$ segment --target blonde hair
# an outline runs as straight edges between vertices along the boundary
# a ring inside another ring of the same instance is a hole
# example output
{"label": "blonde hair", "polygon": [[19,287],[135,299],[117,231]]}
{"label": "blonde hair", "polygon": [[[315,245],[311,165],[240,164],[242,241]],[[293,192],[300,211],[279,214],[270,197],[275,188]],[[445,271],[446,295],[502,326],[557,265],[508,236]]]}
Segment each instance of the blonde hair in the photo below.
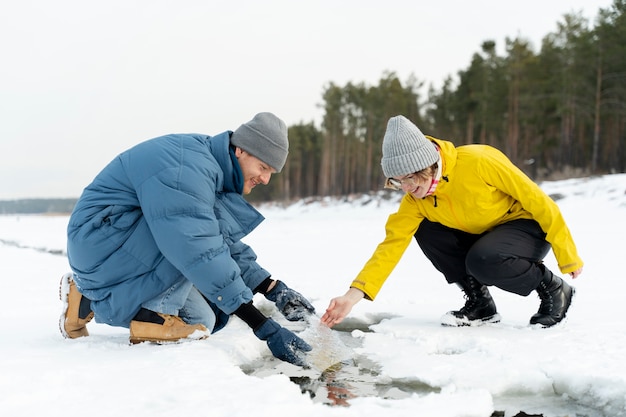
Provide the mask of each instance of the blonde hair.
{"label": "blonde hair", "polygon": [[422,179],[426,179],[430,178],[436,174],[438,167],[438,162],[435,162],[434,164],[422,170],[415,173],[416,175]]}

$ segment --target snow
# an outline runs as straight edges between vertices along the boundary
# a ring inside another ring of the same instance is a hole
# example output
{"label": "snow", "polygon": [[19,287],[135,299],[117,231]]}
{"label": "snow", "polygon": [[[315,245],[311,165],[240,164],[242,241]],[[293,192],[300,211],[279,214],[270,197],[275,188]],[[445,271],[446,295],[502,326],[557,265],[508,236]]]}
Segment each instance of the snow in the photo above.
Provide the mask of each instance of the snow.
{"label": "snow", "polygon": [[[378,367],[374,382],[427,388],[394,396],[358,395],[341,406],[331,406],[305,392],[285,374],[267,371],[271,366],[296,374],[299,369],[273,360],[264,342],[257,340],[245,324],[234,317],[226,328],[206,340],[157,346],[152,344],[129,345],[128,330],[90,322],[90,337],[73,340],[63,340],[58,329],[59,310],[58,287],[61,275],[69,269],[64,253],[67,216],[0,216],[0,274],[2,282],[0,318],[4,326],[0,344],[0,409],[5,416],[127,415],[150,416],[192,415],[273,417],[282,415],[305,416],[490,416],[496,409],[512,417],[520,411],[546,416],[626,416],[626,337],[621,310],[626,283],[619,261],[625,254],[620,240],[626,235],[626,174],[543,183],[541,188],[556,197],[586,263],[583,274],[575,280],[565,278],[577,288],[574,302],[565,322],[551,329],[530,328],[528,321],[540,303],[535,294],[521,297],[492,289],[503,322],[480,327],[450,328],[439,325],[440,315],[463,304],[462,293],[454,286],[449,286],[413,243],[375,301],[360,301],[343,327],[325,334],[332,342],[321,343],[314,338],[323,333],[313,322],[308,327],[296,329],[318,349],[311,354],[327,358],[348,353]],[[259,262],[279,278],[308,297],[321,315],[332,297],[342,294],[384,235],[384,221],[397,208],[397,194],[381,194],[387,198],[357,197],[340,201],[328,199],[298,203],[285,208],[275,205],[260,207],[267,220],[245,240],[259,254]],[[258,296],[254,302],[268,314],[281,319],[270,303]],[[551,253],[545,262],[554,272],[559,271]],[[250,369],[262,367],[266,372],[250,373]]]}

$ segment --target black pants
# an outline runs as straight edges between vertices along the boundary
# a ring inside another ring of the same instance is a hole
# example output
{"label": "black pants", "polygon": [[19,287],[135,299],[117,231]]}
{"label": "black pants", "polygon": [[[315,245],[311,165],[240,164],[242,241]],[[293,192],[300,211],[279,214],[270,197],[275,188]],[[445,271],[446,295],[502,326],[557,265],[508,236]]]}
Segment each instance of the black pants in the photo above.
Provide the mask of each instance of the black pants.
{"label": "black pants", "polygon": [[543,266],[539,268],[539,263],[547,254],[551,246],[545,239],[545,234],[536,221],[521,219],[502,224],[490,231],[479,235],[467,233],[425,220],[420,225],[415,235],[417,242],[428,259],[432,262],[436,269],[443,273],[449,283],[461,282],[468,274],[484,285],[495,286],[503,290],[525,296],[537,288],[544,274]]}

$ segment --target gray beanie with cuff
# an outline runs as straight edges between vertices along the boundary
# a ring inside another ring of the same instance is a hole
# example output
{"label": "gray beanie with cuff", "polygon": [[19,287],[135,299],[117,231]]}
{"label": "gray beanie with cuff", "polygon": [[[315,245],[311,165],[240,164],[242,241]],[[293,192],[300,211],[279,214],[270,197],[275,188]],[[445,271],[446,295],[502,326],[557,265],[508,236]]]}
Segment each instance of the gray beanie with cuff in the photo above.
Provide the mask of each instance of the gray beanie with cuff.
{"label": "gray beanie with cuff", "polygon": [[243,124],[233,132],[230,140],[231,144],[238,147],[274,168],[279,173],[284,166],[287,158],[289,146],[287,132],[287,126],[283,121],[273,114],[268,112],[259,113],[250,121]]}
{"label": "gray beanie with cuff", "polygon": [[439,154],[434,144],[424,136],[422,132],[409,120],[403,116],[399,115],[389,119],[382,146],[382,158],[381,163],[384,175],[388,178],[402,176],[418,172],[431,166],[439,160]]}

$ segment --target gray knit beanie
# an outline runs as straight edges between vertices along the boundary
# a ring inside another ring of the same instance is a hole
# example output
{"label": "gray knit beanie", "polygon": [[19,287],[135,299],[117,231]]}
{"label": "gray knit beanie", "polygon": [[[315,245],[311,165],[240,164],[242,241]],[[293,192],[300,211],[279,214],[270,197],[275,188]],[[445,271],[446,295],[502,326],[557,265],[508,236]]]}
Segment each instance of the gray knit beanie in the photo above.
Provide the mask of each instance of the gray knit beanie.
{"label": "gray knit beanie", "polygon": [[231,137],[231,144],[238,147],[259,159],[273,168],[279,173],[284,166],[287,158],[289,146],[287,132],[287,126],[283,121],[273,114],[268,112],[259,113],[250,121],[241,125],[238,129],[234,131]]}
{"label": "gray knit beanie", "polygon": [[413,123],[403,116],[399,115],[389,119],[382,146],[383,157],[381,163],[384,175],[388,178],[405,175],[420,171],[432,165],[438,161],[439,155],[434,144],[426,138],[420,130]]}

